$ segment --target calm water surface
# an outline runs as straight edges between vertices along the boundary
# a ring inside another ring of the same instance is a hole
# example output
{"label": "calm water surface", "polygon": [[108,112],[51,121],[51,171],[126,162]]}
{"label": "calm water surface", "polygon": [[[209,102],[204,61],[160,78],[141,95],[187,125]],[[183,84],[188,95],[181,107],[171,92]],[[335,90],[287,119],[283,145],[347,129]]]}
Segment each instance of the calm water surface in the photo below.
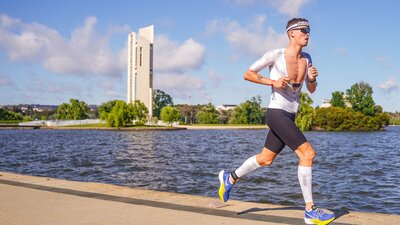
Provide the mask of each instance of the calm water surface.
{"label": "calm water surface", "polygon": [[[260,151],[265,141],[267,130],[207,130],[127,132],[105,131],[51,130],[0,130],[0,171],[4,171],[82,181],[92,181],[158,190],[216,197],[219,184],[217,174],[221,169],[232,170],[243,164],[244,160]],[[318,154],[313,168],[313,185],[314,199],[317,204],[327,208],[400,214],[400,150],[400,127],[388,127],[386,131],[374,132],[308,132],[304,134],[315,148]],[[243,178],[231,191],[231,199],[300,206],[304,205],[297,177],[297,155],[287,147],[276,159],[272,166],[259,169]]]}

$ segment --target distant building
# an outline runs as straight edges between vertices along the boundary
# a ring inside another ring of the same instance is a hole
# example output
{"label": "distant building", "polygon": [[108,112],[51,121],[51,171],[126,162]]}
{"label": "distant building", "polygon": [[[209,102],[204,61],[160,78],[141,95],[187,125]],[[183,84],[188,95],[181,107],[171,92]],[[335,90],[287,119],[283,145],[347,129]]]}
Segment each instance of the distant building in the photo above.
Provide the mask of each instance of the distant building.
{"label": "distant building", "polygon": [[128,62],[127,103],[131,103],[136,100],[140,100],[148,108],[149,112],[149,118],[153,117],[152,116],[153,102],[153,51],[154,29],[154,25],[139,29],[138,35],[134,32],[129,33],[128,38]]}
{"label": "distant building", "polygon": [[327,108],[331,107],[330,100],[331,99],[322,99],[322,105],[321,103],[320,108]]}
{"label": "distant building", "polygon": [[344,94],[343,97],[345,104],[346,107],[352,107],[352,105],[349,101],[349,99],[348,95]]}
{"label": "distant building", "polygon": [[37,107],[33,107],[33,112],[42,112],[45,111],[41,108]]}
{"label": "distant building", "polygon": [[233,105],[226,104],[218,106],[216,108],[218,111],[227,110],[225,111],[233,109],[238,105]]}
{"label": "distant building", "polygon": [[[330,102],[330,99],[322,99],[322,105],[321,103],[320,108],[327,108],[332,106]],[[351,108],[352,106],[348,99],[348,96],[347,95],[343,95],[343,99],[345,104],[345,107],[349,107]]]}

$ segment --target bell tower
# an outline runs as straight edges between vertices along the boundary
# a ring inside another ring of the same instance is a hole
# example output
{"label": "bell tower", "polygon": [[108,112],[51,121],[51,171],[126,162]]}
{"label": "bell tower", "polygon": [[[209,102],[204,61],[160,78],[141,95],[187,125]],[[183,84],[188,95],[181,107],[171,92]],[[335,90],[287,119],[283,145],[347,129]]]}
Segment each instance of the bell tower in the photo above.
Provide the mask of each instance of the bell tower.
{"label": "bell tower", "polygon": [[133,32],[129,33],[128,38],[128,71],[127,104],[132,103],[136,100],[140,100],[148,108],[150,120],[152,116],[153,102],[153,52],[154,30],[154,26],[152,25],[147,27],[141,28],[138,33]]}

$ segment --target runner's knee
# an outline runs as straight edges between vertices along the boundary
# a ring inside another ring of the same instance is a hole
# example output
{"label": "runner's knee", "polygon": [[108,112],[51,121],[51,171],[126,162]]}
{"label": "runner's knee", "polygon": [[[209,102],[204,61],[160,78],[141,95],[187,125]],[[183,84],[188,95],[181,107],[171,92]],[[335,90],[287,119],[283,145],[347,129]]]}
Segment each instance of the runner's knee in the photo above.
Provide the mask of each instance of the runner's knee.
{"label": "runner's knee", "polygon": [[316,156],[316,151],[315,153],[314,149],[311,148],[310,150],[306,152],[305,157],[307,160],[314,160]]}
{"label": "runner's knee", "polygon": [[316,153],[314,149],[313,148],[310,143],[307,142],[303,144],[297,149],[301,151],[301,156],[302,160],[311,160],[311,161],[316,157]]}
{"label": "runner's knee", "polygon": [[257,159],[257,161],[259,164],[259,165],[264,167],[266,166],[270,166],[273,162],[273,160],[266,158],[261,157]]}
{"label": "runner's knee", "polygon": [[275,158],[277,154],[272,152],[269,150],[267,149],[265,147],[261,153],[257,155],[256,159],[258,164],[261,166],[266,167],[264,166],[269,166],[273,163],[274,159]]}

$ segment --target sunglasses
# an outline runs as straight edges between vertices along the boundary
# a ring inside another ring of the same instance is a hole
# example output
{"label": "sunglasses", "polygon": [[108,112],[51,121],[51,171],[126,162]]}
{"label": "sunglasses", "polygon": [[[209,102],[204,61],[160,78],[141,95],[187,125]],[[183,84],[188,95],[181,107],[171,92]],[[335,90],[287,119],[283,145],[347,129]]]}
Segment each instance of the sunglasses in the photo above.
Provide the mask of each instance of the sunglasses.
{"label": "sunglasses", "polygon": [[295,30],[299,30],[304,34],[309,34],[310,32],[310,28],[300,28],[296,29],[292,29]]}

